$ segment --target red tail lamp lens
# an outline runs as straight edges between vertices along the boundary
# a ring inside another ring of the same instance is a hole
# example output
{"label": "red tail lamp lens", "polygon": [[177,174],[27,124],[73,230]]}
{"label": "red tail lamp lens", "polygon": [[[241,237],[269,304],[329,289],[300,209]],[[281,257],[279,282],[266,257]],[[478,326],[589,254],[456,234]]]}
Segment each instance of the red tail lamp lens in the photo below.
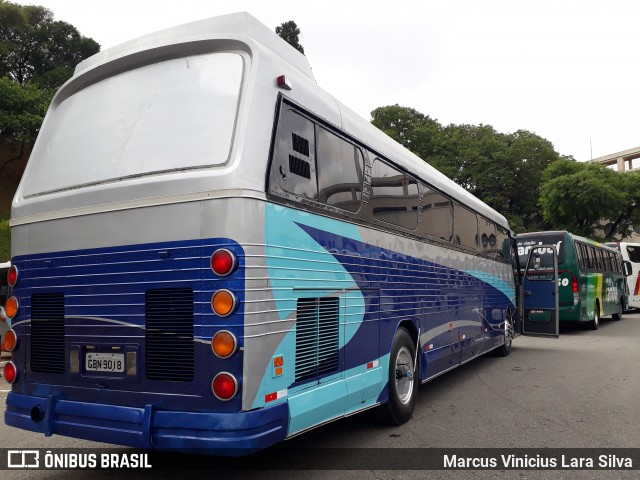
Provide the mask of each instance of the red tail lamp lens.
{"label": "red tail lamp lens", "polygon": [[12,329],[6,333],[4,338],[2,342],[2,350],[6,351],[11,352],[16,348],[17,344],[17,337],[15,331]]}
{"label": "red tail lamp lens", "polygon": [[228,373],[223,372],[216,375],[212,383],[212,389],[214,394],[219,400],[226,401],[230,400],[237,393],[238,385],[235,377]]}
{"label": "red tail lamp lens", "polygon": [[5,314],[7,318],[12,319],[14,318],[18,311],[18,302],[17,298],[12,296],[6,301],[4,309],[5,310]]}
{"label": "red tail lamp lens", "polygon": [[578,280],[576,275],[574,274],[572,274],[572,291],[573,293],[577,293],[578,291]]}
{"label": "red tail lamp lens", "polygon": [[221,330],[214,335],[212,341],[212,349],[215,355],[221,358],[227,358],[231,356],[236,350],[237,344],[235,336],[230,332],[226,330]]}
{"label": "red tail lamp lens", "polygon": [[232,273],[236,266],[236,258],[233,253],[226,249],[217,249],[213,254],[211,258],[211,267],[214,273],[220,276],[226,276]]}
{"label": "red tail lamp lens", "polygon": [[17,378],[17,371],[16,366],[12,363],[14,362],[9,362],[4,365],[3,371],[3,375],[6,381],[10,384],[14,383]]}
{"label": "red tail lamp lens", "polygon": [[18,271],[17,267],[14,265],[9,268],[9,269],[7,273],[7,281],[9,285],[9,286],[13,287],[17,283],[18,277]]}

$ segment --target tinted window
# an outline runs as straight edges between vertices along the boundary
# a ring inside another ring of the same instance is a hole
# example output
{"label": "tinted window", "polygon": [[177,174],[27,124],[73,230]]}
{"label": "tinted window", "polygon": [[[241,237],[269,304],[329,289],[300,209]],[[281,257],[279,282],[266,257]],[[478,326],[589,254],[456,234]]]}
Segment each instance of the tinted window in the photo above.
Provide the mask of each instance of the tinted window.
{"label": "tinted window", "polygon": [[478,235],[478,224],[477,215],[473,212],[460,205],[456,204],[455,209],[455,242],[467,247],[477,249],[480,242]]}
{"label": "tinted window", "polygon": [[371,180],[372,193],[371,202],[375,219],[401,226],[412,230],[417,226],[419,197],[418,192],[418,186],[416,180],[400,171],[376,159],[373,165]]}
{"label": "tinted window", "polygon": [[331,205],[350,211],[355,212],[359,210],[361,201],[364,162],[361,150],[348,142],[321,127],[317,127],[317,152],[319,201]]}
{"label": "tinted window", "polygon": [[[520,265],[525,265],[527,261],[530,250],[532,246],[541,245],[555,245],[558,256],[558,265],[564,263],[565,256],[564,235],[560,234],[544,234],[546,235],[518,236],[517,239],[517,246]],[[549,251],[545,253],[551,253]]]}
{"label": "tinted window", "polygon": [[629,257],[629,260],[634,263],[640,263],[640,246],[631,246],[629,245],[625,248],[627,248],[627,252]]}
{"label": "tinted window", "polygon": [[423,185],[422,216],[423,231],[427,235],[449,241],[451,240],[453,232],[453,206],[451,201],[441,193]]}
{"label": "tinted window", "polygon": [[300,197],[317,200],[317,191],[315,157],[314,125],[311,121],[291,110],[287,110],[282,116],[276,149],[275,158],[273,162],[270,177],[270,188],[272,192],[284,191]]}

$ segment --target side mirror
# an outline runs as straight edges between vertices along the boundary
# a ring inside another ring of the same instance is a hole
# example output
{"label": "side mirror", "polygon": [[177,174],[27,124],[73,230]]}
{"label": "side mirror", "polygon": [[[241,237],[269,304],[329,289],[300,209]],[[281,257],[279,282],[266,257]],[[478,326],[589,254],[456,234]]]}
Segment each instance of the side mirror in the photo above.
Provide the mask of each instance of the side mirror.
{"label": "side mirror", "polygon": [[626,277],[631,276],[632,274],[632,267],[631,262],[627,261],[623,261],[623,272]]}

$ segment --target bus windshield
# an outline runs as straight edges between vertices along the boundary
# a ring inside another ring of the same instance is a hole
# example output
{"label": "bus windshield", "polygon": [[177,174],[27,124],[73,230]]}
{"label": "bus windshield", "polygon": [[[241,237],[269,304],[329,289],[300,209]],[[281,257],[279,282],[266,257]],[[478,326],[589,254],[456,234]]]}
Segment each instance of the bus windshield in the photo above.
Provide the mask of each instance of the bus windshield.
{"label": "bus windshield", "polygon": [[[558,256],[558,266],[564,262],[565,251],[564,244],[564,235],[560,233],[558,234],[548,234],[532,237],[518,236],[517,241],[517,250],[521,269],[525,269],[531,248],[538,245],[555,245]],[[545,249],[544,251],[538,250],[538,253],[541,254],[541,265],[549,265],[553,266],[551,254],[551,251]]]}
{"label": "bus windshield", "polygon": [[51,109],[29,163],[29,174],[25,176],[23,191],[25,197],[153,173],[224,164],[229,158],[243,72],[243,58],[237,53],[219,52],[172,59],[144,66],[108,77],[76,92]]}

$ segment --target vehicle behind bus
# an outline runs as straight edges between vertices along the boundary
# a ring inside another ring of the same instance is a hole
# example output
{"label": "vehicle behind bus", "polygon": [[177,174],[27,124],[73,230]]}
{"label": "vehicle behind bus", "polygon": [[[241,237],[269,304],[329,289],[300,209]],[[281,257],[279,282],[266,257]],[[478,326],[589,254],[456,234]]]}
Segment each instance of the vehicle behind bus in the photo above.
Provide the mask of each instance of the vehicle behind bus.
{"label": "vehicle behind bus", "polygon": [[604,244],[616,249],[621,253],[623,260],[629,262],[631,266],[631,275],[627,276],[628,299],[628,309],[640,309],[640,243],[620,242],[611,242]]}
{"label": "vehicle behind bus", "polygon": [[[614,320],[620,320],[627,304],[627,291],[622,257],[617,250],[586,238],[574,235],[565,231],[521,233],[517,237],[518,254],[521,267],[525,267],[530,249],[538,245],[551,245],[555,247],[558,257],[559,316],[561,322],[576,322],[588,329],[598,329],[601,317],[610,316]],[[542,254],[540,275],[543,275],[546,260]],[[552,253],[548,249],[546,255]]]}

